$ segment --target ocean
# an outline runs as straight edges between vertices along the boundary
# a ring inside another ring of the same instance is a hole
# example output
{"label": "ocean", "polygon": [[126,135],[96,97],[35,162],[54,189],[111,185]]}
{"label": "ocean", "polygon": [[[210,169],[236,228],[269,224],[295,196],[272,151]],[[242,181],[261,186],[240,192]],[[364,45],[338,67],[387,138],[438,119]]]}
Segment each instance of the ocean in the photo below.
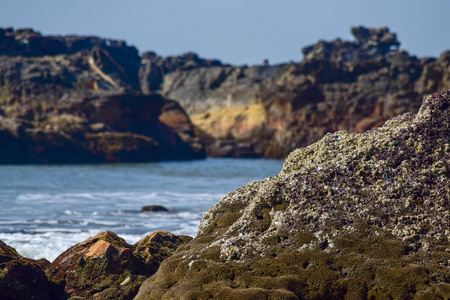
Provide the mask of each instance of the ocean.
{"label": "ocean", "polygon": [[[113,231],[129,243],[133,244],[155,230],[165,230],[177,234],[195,236],[202,216],[208,209],[228,193],[252,181],[260,180],[278,174],[282,166],[283,160],[251,159],[208,159],[195,161],[128,164],[69,165],[0,165],[0,240],[13,247],[23,256],[36,259],[45,258],[51,261],[68,248],[102,231]],[[147,205],[161,205],[167,208],[169,212],[142,212],[141,208]]]}

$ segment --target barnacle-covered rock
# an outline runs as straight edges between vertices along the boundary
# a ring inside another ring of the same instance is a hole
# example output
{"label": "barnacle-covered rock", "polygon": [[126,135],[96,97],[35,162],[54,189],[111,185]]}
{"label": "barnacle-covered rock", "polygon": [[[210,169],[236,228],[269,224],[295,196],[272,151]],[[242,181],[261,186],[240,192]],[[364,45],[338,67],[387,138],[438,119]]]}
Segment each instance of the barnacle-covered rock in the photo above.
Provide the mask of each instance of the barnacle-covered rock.
{"label": "barnacle-covered rock", "polygon": [[418,113],[402,115],[387,122],[381,128],[361,134],[353,134],[342,131],[327,135],[315,144],[296,150],[289,155],[279,175],[260,182],[254,182],[227,195],[207,212],[201,222],[198,236],[162,263],[158,272],[143,284],[136,299],[204,299],[208,298],[227,299],[386,299],[446,299],[450,295],[450,91],[425,97]]}

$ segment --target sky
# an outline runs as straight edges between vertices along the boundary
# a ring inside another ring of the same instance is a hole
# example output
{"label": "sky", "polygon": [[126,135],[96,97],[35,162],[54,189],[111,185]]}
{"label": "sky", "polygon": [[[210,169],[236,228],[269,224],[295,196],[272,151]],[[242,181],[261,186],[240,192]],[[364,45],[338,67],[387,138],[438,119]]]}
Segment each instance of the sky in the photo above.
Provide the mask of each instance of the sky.
{"label": "sky", "polygon": [[402,49],[420,57],[428,56],[437,57],[443,52],[450,49],[450,0],[307,0],[162,0],[158,1],[146,0],[0,0],[0,27],[10,27],[19,28],[30,27],[46,35],[93,35],[108,38],[123,40],[139,49],[140,53],[151,50],[162,56],[177,55],[191,51],[204,58],[219,59],[223,62],[238,65],[248,65],[261,64],[267,58],[271,64],[302,60],[301,49],[320,40],[330,41],[339,38],[346,40],[353,40],[350,30],[352,26],[361,26],[373,27],[388,26],[392,32],[396,32]]}

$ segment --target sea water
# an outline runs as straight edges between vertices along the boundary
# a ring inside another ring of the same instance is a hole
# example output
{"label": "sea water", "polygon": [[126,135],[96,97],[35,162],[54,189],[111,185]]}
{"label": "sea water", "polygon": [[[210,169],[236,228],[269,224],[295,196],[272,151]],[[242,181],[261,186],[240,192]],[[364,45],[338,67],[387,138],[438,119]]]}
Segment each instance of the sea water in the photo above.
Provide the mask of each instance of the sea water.
{"label": "sea water", "polygon": [[[13,247],[23,256],[36,259],[45,258],[51,261],[68,248],[102,231],[114,231],[131,245],[155,230],[165,230],[177,234],[195,236],[202,216],[207,210],[229,192],[250,182],[278,174],[282,166],[282,160],[244,159],[209,159],[197,161],[130,164],[70,165],[0,165],[0,240]],[[141,208],[148,205],[161,205],[167,208],[169,212],[142,212]]]}

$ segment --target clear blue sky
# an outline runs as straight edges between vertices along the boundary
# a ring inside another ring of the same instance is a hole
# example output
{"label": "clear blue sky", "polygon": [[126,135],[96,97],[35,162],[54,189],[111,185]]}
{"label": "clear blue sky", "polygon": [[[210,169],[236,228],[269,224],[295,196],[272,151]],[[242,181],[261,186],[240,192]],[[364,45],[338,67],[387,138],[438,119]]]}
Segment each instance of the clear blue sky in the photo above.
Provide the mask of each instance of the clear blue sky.
{"label": "clear blue sky", "polygon": [[437,56],[444,51],[450,49],[450,0],[307,0],[158,0],[0,0],[0,27],[31,27],[45,34],[61,34],[94,35],[125,40],[139,49],[141,53],[148,50],[152,50],[163,56],[181,54],[188,51],[193,51],[206,58],[217,58],[225,62],[235,64],[260,64],[266,57],[272,63],[302,60],[301,48],[321,40],[332,40],[338,37],[345,39],[353,39],[350,33],[350,27],[360,25],[375,27],[387,26],[398,35],[402,48],[417,56]]}

